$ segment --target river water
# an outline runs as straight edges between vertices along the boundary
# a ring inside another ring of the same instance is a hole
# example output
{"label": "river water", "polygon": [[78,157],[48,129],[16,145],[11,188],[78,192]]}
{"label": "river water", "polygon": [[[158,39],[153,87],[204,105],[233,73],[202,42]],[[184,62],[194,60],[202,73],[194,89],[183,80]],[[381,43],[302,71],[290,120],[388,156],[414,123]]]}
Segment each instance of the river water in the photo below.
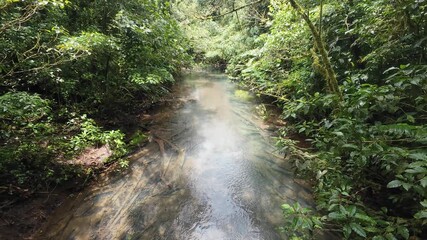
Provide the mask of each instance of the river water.
{"label": "river water", "polygon": [[311,205],[311,195],[309,190],[296,182],[284,159],[278,153],[270,132],[266,130],[262,120],[254,114],[255,104],[240,98],[235,94],[236,89],[224,74],[207,71],[194,71],[187,74],[185,81],[181,83],[175,99],[171,99],[172,104],[158,109],[149,119],[151,141],[140,151],[134,155],[128,172],[122,175],[111,176],[61,205],[38,235],[40,239],[187,239],[213,240],[226,239],[234,240],[243,239],[285,239],[278,229],[282,224],[283,218],[280,207],[284,203],[293,203],[297,201],[304,206]]}

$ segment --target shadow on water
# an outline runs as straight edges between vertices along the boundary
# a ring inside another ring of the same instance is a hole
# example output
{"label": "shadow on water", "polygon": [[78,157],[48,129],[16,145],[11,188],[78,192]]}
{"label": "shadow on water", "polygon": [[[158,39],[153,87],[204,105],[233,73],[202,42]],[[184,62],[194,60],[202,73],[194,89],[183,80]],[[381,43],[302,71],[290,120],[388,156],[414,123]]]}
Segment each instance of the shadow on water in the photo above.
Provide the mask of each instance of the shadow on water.
{"label": "shadow on water", "polygon": [[104,183],[89,189],[76,198],[64,204],[50,220],[48,225],[39,235],[39,239],[281,239],[285,237],[276,230],[281,226],[283,219],[280,208],[281,204],[299,201],[304,207],[312,203],[310,191],[305,187],[295,182],[283,159],[277,157],[276,151],[270,135],[259,127],[260,120],[253,115],[253,104],[239,99],[234,95],[235,88],[227,80],[225,75],[211,72],[193,72],[187,76],[181,90],[181,101],[185,103],[178,109],[163,109],[162,112],[171,112],[156,119],[151,127],[151,132],[154,140],[138,153],[138,158],[132,163],[130,172],[123,176],[118,176],[108,179]]}

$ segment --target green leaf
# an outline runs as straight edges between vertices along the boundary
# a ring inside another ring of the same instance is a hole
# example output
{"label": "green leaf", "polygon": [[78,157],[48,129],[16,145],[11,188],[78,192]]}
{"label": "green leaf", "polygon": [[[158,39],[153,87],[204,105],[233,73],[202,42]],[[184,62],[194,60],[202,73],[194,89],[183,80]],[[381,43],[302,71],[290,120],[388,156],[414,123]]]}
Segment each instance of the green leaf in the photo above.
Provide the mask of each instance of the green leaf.
{"label": "green leaf", "polygon": [[345,238],[348,239],[350,237],[352,230],[350,226],[348,225],[344,225],[343,228],[343,233]]}
{"label": "green leaf", "polygon": [[416,168],[412,168],[405,170],[405,172],[414,174],[423,173],[427,173],[427,169],[423,167],[414,167]]}
{"label": "green leaf", "polygon": [[284,204],[280,207],[284,210],[292,209],[292,207],[288,204]]}
{"label": "green leaf", "polygon": [[356,213],[354,217],[359,220],[365,221],[366,222],[373,223],[375,222],[372,218],[365,214],[357,213]]}
{"label": "green leaf", "polygon": [[345,135],[341,132],[331,132],[337,136],[343,136]]}
{"label": "green leaf", "polygon": [[427,188],[427,176],[426,176],[420,180],[420,182],[421,186],[425,188],[426,186]]}
{"label": "green leaf", "polygon": [[362,237],[366,237],[367,236],[366,233],[362,227],[362,226],[356,223],[350,223],[350,225],[351,229],[355,232],[360,236]]}
{"label": "green leaf", "polygon": [[394,180],[392,181],[387,184],[387,188],[396,188],[402,186],[402,182],[399,180]]}
{"label": "green leaf", "polygon": [[357,145],[353,144],[345,144],[341,147],[343,148],[350,149],[359,150],[359,147]]}
{"label": "green leaf", "polygon": [[409,183],[402,182],[402,186],[407,192],[411,187],[412,189],[413,185]]}
{"label": "green leaf", "polygon": [[425,165],[427,165],[422,161],[417,161],[415,162],[414,162],[408,165],[408,168],[412,168],[421,167]]}
{"label": "green leaf", "polygon": [[318,217],[314,217],[313,216],[312,221],[314,224],[316,228],[321,228],[323,224],[320,218]]}
{"label": "green leaf", "polygon": [[415,123],[415,118],[414,117],[410,115],[406,115],[407,119],[410,123]]}
{"label": "green leaf", "polygon": [[380,231],[378,228],[374,227],[364,227],[364,230],[371,233],[376,233]]}
{"label": "green leaf", "polygon": [[427,210],[424,210],[420,211],[413,216],[417,219],[422,219],[427,218]]}
{"label": "green leaf", "polygon": [[412,153],[408,155],[409,158],[415,160],[427,160],[427,154],[424,152],[414,152],[416,153]]}
{"label": "green leaf", "polygon": [[403,237],[404,239],[408,239],[409,237],[409,230],[405,227],[402,226],[398,227],[397,231],[399,235]]}
{"label": "green leaf", "polygon": [[332,204],[328,207],[328,211],[330,211],[334,210],[334,208],[338,206],[338,204],[334,204],[336,203]]}
{"label": "green leaf", "polygon": [[345,215],[342,214],[337,212],[333,212],[329,214],[328,213],[328,217],[333,220],[342,220],[346,218]]}
{"label": "green leaf", "polygon": [[343,207],[345,206],[340,205],[339,208],[340,208],[340,212],[344,215],[348,214],[347,213],[347,210]]}
{"label": "green leaf", "polygon": [[348,210],[351,216],[354,216],[356,212],[356,206],[353,205],[349,207],[349,210]]}
{"label": "green leaf", "polygon": [[386,239],[389,240],[397,240],[397,238],[391,233],[387,233],[386,235]]}

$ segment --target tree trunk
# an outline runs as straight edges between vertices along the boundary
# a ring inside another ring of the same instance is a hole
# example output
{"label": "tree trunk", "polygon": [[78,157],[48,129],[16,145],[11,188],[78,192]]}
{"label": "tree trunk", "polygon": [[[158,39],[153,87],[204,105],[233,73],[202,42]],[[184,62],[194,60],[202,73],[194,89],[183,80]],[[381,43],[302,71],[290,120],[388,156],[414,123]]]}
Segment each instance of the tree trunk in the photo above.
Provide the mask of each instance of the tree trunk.
{"label": "tree trunk", "polygon": [[303,8],[294,0],[289,0],[291,5],[303,19],[309,27],[311,32],[314,39],[315,46],[319,53],[320,54],[324,69],[323,73],[324,73],[329,91],[339,96],[340,100],[343,100],[343,97],[338,85],[338,83],[335,72],[332,67],[332,65],[329,59],[327,51],[324,43],[318,30],[305,12]]}

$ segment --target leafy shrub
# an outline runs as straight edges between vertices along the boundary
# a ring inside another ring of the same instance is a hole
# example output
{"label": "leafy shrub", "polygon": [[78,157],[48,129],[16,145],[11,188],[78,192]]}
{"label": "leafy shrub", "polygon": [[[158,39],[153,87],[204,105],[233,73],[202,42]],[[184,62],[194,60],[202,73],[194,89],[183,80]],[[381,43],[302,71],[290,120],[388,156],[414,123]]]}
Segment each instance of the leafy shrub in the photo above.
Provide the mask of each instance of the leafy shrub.
{"label": "leafy shrub", "polygon": [[[22,187],[30,187],[36,189],[69,180],[71,178],[83,173],[79,166],[73,166],[63,163],[78,154],[87,147],[107,144],[114,153],[108,161],[114,161],[119,159],[122,166],[126,166],[126,160],[121,159],[127,152],[125,147],[124,134],[119,131],[102,131],[93,120],[83,116],[79,121],[73,120],[69,122],[67,130],[63,130],[60,125],[54,122],[49,102],[37,95],[32,95],[25,92],[14,92],[0,96],[0,125],[1,129],[0,146],[0,169],[2,173],[0,177],[2,184],[10,184]],[[72,136],[73,130],[77,130],[79,134]]]}
{"label": "leafy shrub", "polygon": [[[285,151],[294,151],[296,171],[315,182],[315,194],[319,213],[323,215],[324,228],[341,232],[345,239],[408,239],[412,237],[426,238],[426,195],[427,191],[426,164],[427,159],[426,136],[427,69],[425,56],[419,48],[425,49],[425,21],[419,18],[425,10],[425,4],[402,1],[396,4],[381,0],[352,2],[332,1],[324,2],[322,19],[319,13],[320,7],[305,1],[298,1],[309,12],[311,20],[322,33],[323,40],[328,47],[330,58],[338,77],[343,96],[342,100],[336,95],[328,92],[319,70],[318,59],[311,49],[313,45],[310,32],[301,18],[285,2],[271,1],[271,12],[272,17],[270,31],[257,39],[260,45],[250,51],[244,52],[232,59],[228,72],[236,82],[258,94],[274,97],[283,111],[283,116],[290,124],[282,130],[277,144]],[[301,134],[310,142],[315,152],[303,152],[287,138],[293,134]],[[296,222],[302,211],[299,207],[286,205],[288,219]],[[306,228],[298,237],[311,237],[310,217],[304,215]],[[297,231],[302,225],[289,223]]]}
{"label": "leafy shrub", "polygon": [[117,0],[108,1],[100,0],[89,1],[83,0],[70,1],[66,0],[23,1],[7,0],[0,4],[0,106],[0,190],[5,185],[36,189],[77,177],[86,173],[78,167],[70,165],[66,162],[89,146],[108,145],[113,152],[108,163],[117,161],[122,167],[128,166],[127,160],[122,158],[127,152],[123,133],[118,130],[104,131],[94,120],[87,118],[85,114],[103,122],[116,122],[117,116],[126,116],[142,104],[148,105],[162,98],[169,91],[168,87],[182,67],[187,65],[191,60],[187,52],[188,42],[171,15],[169,3],[144,0],[121,1]]}
{"label": "leafy shrub", "polygon": [[319,217],[313,214],[309,208],[300,207],[302,206],[298,203],[294,203],[293,205],[285,204],[281,205],[285,219],[284,226],[280,230],[290,235],[291,239],[295,240],[302,239],[315,239],[315,231],[321,229],[323,226],[323,220]]}

